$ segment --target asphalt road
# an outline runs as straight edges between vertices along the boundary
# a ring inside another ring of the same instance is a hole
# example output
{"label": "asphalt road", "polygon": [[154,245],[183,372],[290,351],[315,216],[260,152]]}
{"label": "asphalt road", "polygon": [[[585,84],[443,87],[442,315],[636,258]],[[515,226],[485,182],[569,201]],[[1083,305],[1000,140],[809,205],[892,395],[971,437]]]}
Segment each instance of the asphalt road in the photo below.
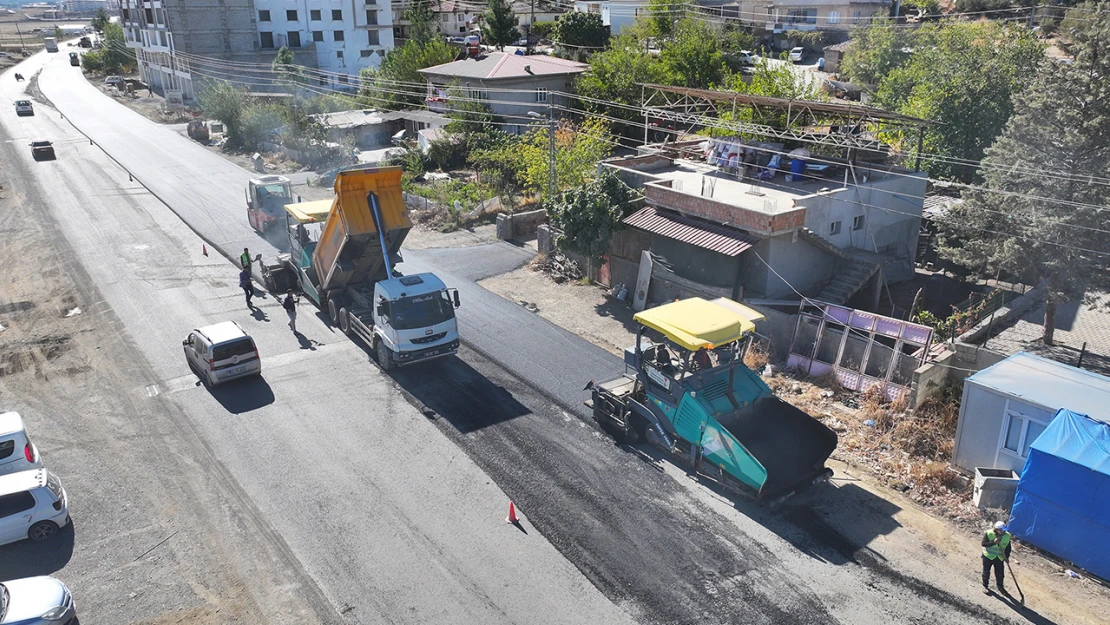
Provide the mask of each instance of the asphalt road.
{"label": "asphalt road", "polygon": [[[918,561],[889,562],[865,546],[896,530],[889,518],[890,508],[848,487],[822,489],[775,512],[726,499],[645,450],[619,448],[583,418],[581,387],[586,380],[607,378],[621,371],[620,360],[475,285],[473,280],[524,261],[526,255],[506,243],[459,250],[406,251],[405,271],[434,270],[463,294],[460,325],[467,348],[458,357],[398,371],[391,376],[410,402],[388,404],[389,410],[404,414],[412,403],[432,419],[427,425],[460,451],[521,506],[530,524],[611,601],[641,622],[673,623],[732,622],[779,623],[964,623],[1005,622],[967,597],[975,587]],[[40,83],[46,96],[202,237],[234,253],[245,244],[265,254],[273,249],[252,234],[243,217],[242,187],[251,174],[113,102],[58,62],[44,71]],[[304,420],[313,423],[305,440],[288,436],[280,441],[295,446],[316,434],[323,448],[351,449],[342,438],[367,426],[350,417],[331,428],[332,411],[366,404],[347,396],[380,377],[360,349],[331,336],[322,326],[307,333],[327,346],[315,350],[354,355],[340,377],[332,382],[292,355],[286,365],[306,388],[332,390],[345,399],[319,406],[316,393],[302,393],[296,419],[278,419],[267,406],[251,409],[274,433],[253,433],[237,419],[212,419],[215,406],[199,393],[196,416],[219,455],[236,456],[231,469],[297,555],[337,607],[345,601],[334,589],[364,582],[347,578],[372,571],[337,566],[335,553],[309,553],[297,546],[353,548],[344,540],[314,541],[310,520],[282,506],[274,478],[256,467],[283,448],[270,438]],[[512,615],[512,622],[546,622],[561,610],[580,610],[567,620],[611,622],[613,616],[594,612],[596,606],[566,605]],[[860,520],[852,527],[831,527],[829,509],[858,506]],[[164,324],[144,324],[139,310],[131,333],[163,335],[162,345],[176,344]],[[190,315],[200,319],[220,313],[220,297],[193,302]],[[266,379],[283,402],[297,385],[282,376],[280,390],[268,374]],[[376,478],[368,466],[346,485],[357,493],[362,480]],[[181,383],[180,370],[160,372],[171,390]],[[183,248],[195,264],[198,240],[190,238]],[[92,277],[112,281],[110,267],[104,267]],[[414,505],[396,492],[396,507]],[[398,446],[414,448],[412,433]],[[158,227],[172,229],[168,214]],[[154,361],[173,362],[167,352]]]}
{"label": "asphalt road", "polygon": [[[525,520],[524,532],[504,523],[509,498],[489,477],[412,406],[360,349],[304,308],[298,324],[305,336],[293,336],[275,299],[259,297],[257,311],[247,311],[233,265],[217,255],[201,256],[201,241],[181,220],[47,107],[39,104],[36,117],[16,119],[10,102],[21,89],[8,74],[0,82],[0,104],[9,157],[19,164],[29,203],[57,223],[56,238],[68,245],[61,253],[83,269],[77,281],[89,290],[80,303],[109,329],[113,357],[99,359],[96,367],[121,380],[123,398],[139,397],[132,424],[142,435],[121,432],[117,419],[95,422],[74,410],[60,424],[33,399],[44,388],[33,378],[11,395],[35,430],[51,432],[39,444],[50,465],[65,478],[82,473],[54,444],[67,426],[84,430],[91,441],[128,435],[117,444],[142,447],[135,460],[115,469],[139,480],[154,475],[196,486],[206,497],[195,502],[170,496],[181,486],[153,483],[138,492],[101,493],[79,480],[69,483],[78,529],[88,514],[110,539],[113,526],[123,537],[87,543],[80,528],[72,543],[73,555],[33,572],[56,571],[73,586],[84,609],[83,596],[98,597],[84,612],[87,622],[127,622],[186,615],[185,609],[211,606],[227,591],[222,580],[231,574],[253,600],[234,622],[476,623],[580,623],[592,618],[614,623],[632,623],[625,611],[607,599]],[[210,390],[198,385],[182,358],[180,342],[192,328],[226,319],[236,320],[254,336],[263,358],[263,377]],[[112,505],[155,517],[182,566],[165,574],[176,586],[173,602],[136,581],[94,572],[158,541],[144,533],[130,550],[118,549],[131,524],[110,522]],[[46,135],[56,144],[58,160],[33,162],[25,142]],[[132,593],[159,597],[163,603],[132,613],[125,608]],[[204,557],[215,561],[210,576],[197,569]],[[222,520],[232,530],[210,538],[221,527],[206,516]],[[33,557],[36,545],[20,544],[17,552]],[[79,407],[84,399],[76,388],[69,400]],[[2,571],[6,577],[28,572],[18,567]],[[189,437],[189,444],[177,444],[170,433]],[[145,417],[143,410],[159,410],[158,420]],[[174,428],[156,429],[166,419]]]}

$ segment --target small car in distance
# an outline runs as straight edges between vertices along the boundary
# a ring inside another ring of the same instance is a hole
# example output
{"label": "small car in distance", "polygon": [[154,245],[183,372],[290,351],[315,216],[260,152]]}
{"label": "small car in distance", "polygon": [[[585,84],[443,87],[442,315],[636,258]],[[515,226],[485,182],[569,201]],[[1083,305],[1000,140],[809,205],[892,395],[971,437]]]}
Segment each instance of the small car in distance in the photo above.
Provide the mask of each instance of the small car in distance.
{"label": "small car in distance", "polygon": [[4,475],[32,469],[43,468],[42,459],[36,447],[29,438],[25,429],[23,419],[17,411],[0,412],[0,475]]}
{"label": "small car in distance", "polygon": [[110,75],[105,78],[105,83],[111,86],[119,87],[124,82],[122,77],[117,75]]}
{"label": "small car in distance", "polygon": [[750,50],[741,50],[737,56],[738,61],[743,65],[749,66],[757,64],[758,56]]}
{"label": "small car in distance", "polygon": [[186,359],[189,365],[207,385],[213,386],[238,378],[261,374],[261,362],[257,348],[252,338],[234,321],[226,321],[193,330],[182,343]]}
{"label": "small car in distance", "polygon": [[32,142],[30,145],[33,157],[36,161],[41,160],[56,160],[56,155],[51,141],[41,140]]}
{"label": "small car in distance", "polygon": [[34,116],[34,111],[32,103],[28,100],[18,100],[14,103],[17,116]]}
{"label": "small car in distance", "polygon": [[798,63],[802,62],[804,54],[804,47],[795,47],[790,50],[789,55],[789,60],[793,63]]}
{"label": "small car in distance", "polygon": [[43,467],[0,476],[0,545],[28,539],[39,542],[51,539],[70,521],[68,510],[68,496],[57,476]]}
{"label": "small car in distance", "polygon": [[63,582],[51,576],[40,576],[0,582],[0,625],[68,625],[76,622],[76,607],[70,590]]}

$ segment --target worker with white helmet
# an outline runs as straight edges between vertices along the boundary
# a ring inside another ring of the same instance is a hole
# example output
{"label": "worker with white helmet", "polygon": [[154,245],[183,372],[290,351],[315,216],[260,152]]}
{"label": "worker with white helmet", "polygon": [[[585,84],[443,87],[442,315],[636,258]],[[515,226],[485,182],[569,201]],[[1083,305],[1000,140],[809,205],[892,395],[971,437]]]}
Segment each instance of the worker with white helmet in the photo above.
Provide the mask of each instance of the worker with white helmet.
{"label": "worker with white helmet", "polygon": [[999,592],[1006,596],[1010,596],[1004,585],[1004,563],[1009,558],[1011,551],[1011,535],[1008,531],[1007,525],[1001,521],[997,521],[992,528],[986,531],[982,540],[982,581],[984,594],[989,594],[989,582],[991,569],[993,568],[996,584]]}

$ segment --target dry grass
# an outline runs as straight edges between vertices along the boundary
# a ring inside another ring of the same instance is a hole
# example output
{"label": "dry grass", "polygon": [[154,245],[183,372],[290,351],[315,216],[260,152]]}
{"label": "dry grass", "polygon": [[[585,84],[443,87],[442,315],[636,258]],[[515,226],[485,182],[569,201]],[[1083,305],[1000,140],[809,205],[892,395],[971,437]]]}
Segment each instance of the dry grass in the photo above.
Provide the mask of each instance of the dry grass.
{"label": "dry grass", "polygon": [[770,360],[770,354],[767,345],[762,342],[756,342],[751,345],[744,355],[743,362],[746,367],[752,371],[759,372],[763,370]]}

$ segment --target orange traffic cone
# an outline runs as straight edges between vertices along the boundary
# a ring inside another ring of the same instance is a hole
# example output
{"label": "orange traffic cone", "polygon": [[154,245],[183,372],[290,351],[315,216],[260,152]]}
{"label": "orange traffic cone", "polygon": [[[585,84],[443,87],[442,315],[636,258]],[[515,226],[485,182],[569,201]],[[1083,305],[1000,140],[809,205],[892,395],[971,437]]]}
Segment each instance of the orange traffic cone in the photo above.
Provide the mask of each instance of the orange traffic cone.
{"label": "orange traffic cone", "polygon": [[207,257],[208,255],[206,245],[202,244],[202,254]]}
{"label": "orange traffic cone", "polygon": [[506,523],[511,524],[515,524],[520,523],[516,513],[514,502],[510,501],[508,516],[506,519]]}

